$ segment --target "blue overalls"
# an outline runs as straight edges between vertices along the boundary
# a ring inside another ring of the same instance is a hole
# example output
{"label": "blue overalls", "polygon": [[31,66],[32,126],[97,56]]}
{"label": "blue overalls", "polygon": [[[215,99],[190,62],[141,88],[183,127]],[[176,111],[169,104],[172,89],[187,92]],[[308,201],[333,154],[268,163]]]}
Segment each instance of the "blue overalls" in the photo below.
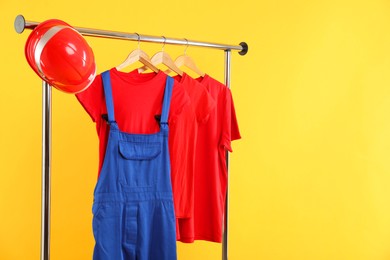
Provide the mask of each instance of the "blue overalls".
{"label": "blue overalls", "polygon": [[176,252],[176,244],[175,221],[172,191],[170,177],[170,162],[168,146],[168,117],[173,84],[173,79],[168,76],[166,81],[160,126],[160,132],[153,134],[133,134],[120,131],[115,120],[110,75],[108,70],[102,74],[110,130],[105,157],[100,176],[95,188],[93,210],[93,231],[95,239],[94,260],[172,260],[177,259]]}

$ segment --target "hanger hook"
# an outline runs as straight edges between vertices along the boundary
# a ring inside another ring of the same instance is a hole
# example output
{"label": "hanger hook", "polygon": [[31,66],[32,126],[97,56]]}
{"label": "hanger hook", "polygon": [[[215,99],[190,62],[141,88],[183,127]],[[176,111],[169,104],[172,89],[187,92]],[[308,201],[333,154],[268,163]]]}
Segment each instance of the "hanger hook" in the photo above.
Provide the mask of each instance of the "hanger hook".
{"label": "hanger hook", "polygon": [[189,46],[189,42],[188,39],[184,38],[185,41],[186,39],[186,47],[184,51],[184,55],[187,55],[187,50]]}
{"label": "hanger hook", "polygon": [[164,36],[162,36],[164,40],[163,42],[162,51],[164,51],[164,49],[166,42],[166,37]]}
{"label": "hanger hook", "polygon": [[134,33],[137,35],[138,45],[138,49],[140,49],[140,35],[136,32]]}

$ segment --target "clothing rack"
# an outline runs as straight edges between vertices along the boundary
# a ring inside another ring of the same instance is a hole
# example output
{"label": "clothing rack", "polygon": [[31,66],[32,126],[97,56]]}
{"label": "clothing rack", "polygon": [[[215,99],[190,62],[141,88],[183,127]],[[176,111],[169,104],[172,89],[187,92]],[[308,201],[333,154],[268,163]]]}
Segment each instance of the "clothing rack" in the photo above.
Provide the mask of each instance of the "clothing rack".
{"label": "clothing rack", "polygon": [[[52,109],[51,86],[43,80],[42,85],[42,205],[41,228],[41,260],[50,260],[50,206],[51,184],[51,145],[52,129],[51,125]],[[242,42],[238,45],[233,45],[191,40],[174,38],[170,38],[163,36],[153,36],[134,33],[121,32],[78,27],[73,27],[80,33],[85,36],[134,41],[156,43],[161,43],[174,45],[193,46],[211,48],[225,51],[225,63],[224,72],[225,85],[230,89],[231,61],[231,51],[237,51],[241,55],[245,55],[248,51],[248,43]],[[224,217],[225,224],[222,245],[222,260],[228,260],[228,216],[229,194],[227,188],[226,201],[226,205]],[[14,22],[14,27],[17,33],[21,34],[26,29],[33,30],[40,22],[27,21],[22,15],[17,15]],[[227,168],[229,169],[229,155],[227,151],[226,159]]]}

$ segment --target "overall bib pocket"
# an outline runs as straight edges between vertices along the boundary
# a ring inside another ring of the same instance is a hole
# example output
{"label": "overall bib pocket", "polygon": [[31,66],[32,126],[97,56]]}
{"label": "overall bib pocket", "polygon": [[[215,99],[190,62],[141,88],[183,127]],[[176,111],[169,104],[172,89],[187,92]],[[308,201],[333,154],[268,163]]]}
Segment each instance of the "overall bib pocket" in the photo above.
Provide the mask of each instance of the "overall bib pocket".
{"label": "overall bib pocket", "polygon": [[119,153],[120,155],[118,159],[119,173],[119,180],[124,187],[132,188],[139,187],[150,187],[155,185],[157,179],[158,165],[158,159],[161,152],[161,143],[157,142],[149,143],[140,143],[128,141],[119,141]]}

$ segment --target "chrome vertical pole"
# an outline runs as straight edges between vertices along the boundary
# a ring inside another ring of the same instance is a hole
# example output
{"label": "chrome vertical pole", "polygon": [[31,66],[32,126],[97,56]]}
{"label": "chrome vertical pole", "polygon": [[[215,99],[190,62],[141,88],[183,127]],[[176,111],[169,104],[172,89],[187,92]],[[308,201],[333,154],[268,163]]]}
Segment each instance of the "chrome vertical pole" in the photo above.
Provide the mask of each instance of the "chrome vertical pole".
{"label": "chrome vertical pole", "polygon": [[52,99],[51,86],[43,80],[42,85],[42,189],[41,222],[41,260],[50,260],[50,206],[51,184],[51,136],[52,138],[51,123],[52,116],[51,109],[51,103]]}
{"label": "chrome vertical pole", "polygon": [[[229,153],[230,152],[226,151],[226,155],[227,177],[227,185],[225,206],[224,223],[224,228],[222,246],[222,259],[224,260],[228,260],[228,220],[229,214],[228,216],[229,204]],[[225,84],[229,89],[230,87],[231,63],[231,50],[225,50],[225,75],[224,73],[225,80]]]}

